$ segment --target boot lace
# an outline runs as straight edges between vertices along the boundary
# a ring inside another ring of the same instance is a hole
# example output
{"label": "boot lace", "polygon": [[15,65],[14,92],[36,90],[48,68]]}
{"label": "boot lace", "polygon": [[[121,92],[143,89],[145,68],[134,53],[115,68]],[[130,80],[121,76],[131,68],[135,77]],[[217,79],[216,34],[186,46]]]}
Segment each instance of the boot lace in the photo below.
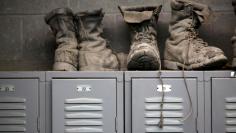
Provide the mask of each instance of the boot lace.
{"label": "boot lace", "polygon": [[[201,48],[202,47],[205,45],[205,42],[201,39],[198,37],[198,34],[195,28],[194,27],[194,13],[192,5],[191,4],[186,6],[188,7],[190,12],[191,12],[191,17],[192,21],[191,26],[186,30],[191,31],[188,33],[190,33],[188,37],[188,41],[187,52],[186,60],[185,59],[182,67],[182,77],[184,78],[184,82],[185,88],[187,92],[188,97],[190,105],[189,110],[187,114],[188,115],[185,115],[183,119],[180,119],[181,122],[183,122],[189,118],[189,117],[193,115],[193,105],[191,97],[189,90],[188,83],[187,85],[187,80],[185,74],[185,69],[186,61],[190,61],[189,60],[189,53],[190,45],[194,39],[195,40],[199,42],[199,43],[197,47]],[[203,44],[204,45],[199,45],[199,44]]]}
{"label": "boot lace", "polygon": [[150,34],[151,34],[151,33],[147,31],[143,32],[136,32],[135,37],[134,36],[135,41],[143,42],[150,43],[155,40],[153,38]]}
{"label": "boot lace", "polygon": [[204,39],[199,38],[199,35],[197,31],[194,27],[192,23],[191,26],[187,28],[187,31],[189,31],[189,34],[187,38],[189,42],[188,45],[192,44],[190,43],[194,41],[197,42],[195,45],[191,45],[195,48],[196,51],[197,49],[197,53],[201,48],[208,46],[208,44],[204,41],[202,40]]}

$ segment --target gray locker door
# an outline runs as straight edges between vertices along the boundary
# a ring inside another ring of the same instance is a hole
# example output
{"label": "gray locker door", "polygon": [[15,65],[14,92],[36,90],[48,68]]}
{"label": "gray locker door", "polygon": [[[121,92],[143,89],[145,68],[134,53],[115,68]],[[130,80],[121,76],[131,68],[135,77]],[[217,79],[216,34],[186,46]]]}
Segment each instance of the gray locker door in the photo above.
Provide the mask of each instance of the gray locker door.
{"label": "gray locker door", "polygon": [[116,133],[115,123],[116,124],[116,79],[53,79],[52,83],[53,107],[53,133]]}
{"label": "gray locker door", "polygon": [[[197,80],[193,78],[187,78],[187,82],[192,99],[193,103],[193,108],[194,112],[192,116],[187,120],[183,123],[181,120],[187,113],[189,109],[189,100],[184,83],[184,79],[172,78],[167,78],[163,79],[164,85],[168,88],[166,88],[168,92],[165,92],[164,107],[163,116],[164,114],[164,127],[159,129],[158,124],[160,116],[160,105],[162,92],[160,86],[160,80],[152,78],[138,78],[136,79],[132,79],[132,133],[152,133],[156,132],[165,133],[196,133],[197,127],[196,127],[197,107]],[[159,85],[159,90],[158,88]]]}
{"label": "gray locker door", "polygon": [[213,78],[212,81],[212,133],[236,133],[236,78]]}
{"label": "gray locker door", "polygon": [[37,129],[38,106],[38,90],[39,84],[37,79],[0,79],[0,133],[17,133],[34,133],[38,132]]}

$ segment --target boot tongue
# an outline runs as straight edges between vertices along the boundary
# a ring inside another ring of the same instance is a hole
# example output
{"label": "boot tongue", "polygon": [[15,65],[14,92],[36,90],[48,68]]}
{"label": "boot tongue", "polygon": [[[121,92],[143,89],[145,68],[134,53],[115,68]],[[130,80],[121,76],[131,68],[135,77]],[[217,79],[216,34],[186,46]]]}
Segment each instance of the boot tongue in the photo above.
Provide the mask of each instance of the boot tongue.
{"label": "boot tongue", "polygon": [[203,23],[209,19],[210,16],[211,18],[210,14],[210,10],[209,12],[207,11],[203,11],[193,10],[193,11],[197,18],[200,23]]}
{"label": "boot tongue", "polygon": [[124,11],[123,15],[124,17],[125,22],[130,23],[140,23],[144,21],[149,20],[153,17],[153,11],[144,11],[140,12],[134,11]]}

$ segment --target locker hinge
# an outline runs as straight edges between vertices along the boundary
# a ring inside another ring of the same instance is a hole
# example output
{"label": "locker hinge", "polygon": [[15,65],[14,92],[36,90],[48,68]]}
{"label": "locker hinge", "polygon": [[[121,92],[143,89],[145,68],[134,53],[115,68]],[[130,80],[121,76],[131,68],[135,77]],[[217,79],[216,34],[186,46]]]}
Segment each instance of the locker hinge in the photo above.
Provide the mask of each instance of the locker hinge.
{"label": "locker hinge", "polygon": [[40,117],[38,115],[37,120],[37,131],[40,132]]}
{"label": "locker hinge", "polygon": [[118,120],[116,116],[115,119],[115,132],[118,132]]}
{"label": "locker hinge", "polygon": [[195,127],[196,133],[198,133],[198,120],[199,119],[195,118]]}

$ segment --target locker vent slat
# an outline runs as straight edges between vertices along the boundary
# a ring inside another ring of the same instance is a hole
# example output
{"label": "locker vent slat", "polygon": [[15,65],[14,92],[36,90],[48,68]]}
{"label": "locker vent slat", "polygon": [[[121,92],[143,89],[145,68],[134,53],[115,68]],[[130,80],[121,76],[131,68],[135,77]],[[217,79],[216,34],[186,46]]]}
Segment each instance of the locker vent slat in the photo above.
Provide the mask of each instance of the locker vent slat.
{"label": "locker vent slat", "polygon": [[84,119],[82,118],[87,119],[93,119],[91,118],[96,119],[100,119],[104,116],[102,114],[96,113],[66,113],[65,116],[65,118],[71,119],[75,118],[74,119],[78,118],[76,119]]}
{"label": "locker vent slat", "polygon": [[65,113],[65,124],[64,122],[65,129],[65,133],[93,133],[103,133],[103,101],[102,99],[86,98],[76,98],[74,99],[66,99],[65,101],[65,105],[64,109]]}
{"label": "locker vent slat", "polygon": [[227,133],[235,133],[236,131],[236,127],[227,127],[226,130]]}
{"label": "locker vent slat", "polygon": [[153,133],[157,132],[166,133],[183,133],[183,131],[184,133],[183,128],[177,127],[170,127],[166,126],[162,128],[158,128],[157,126],[152,126],[154,127],[147,127],[146,130],[147,133]]}
{"label": "locker vent slat", "polygon": [[[164,102],[167,103],[182,103],[183,101],[183,99],[182,98],[174,97],[165,97]],[[146,98],[145,101],[147,103],[160,103],[162,99],[161,97],[152,97],[150,98]]]}
{"label": "locker vent slat", "polygon": [[9,125],[0,125],[0,132],[21,132],[21,133],[26,131],[26,130],[25,126],[21,126]]}
{"label": "locker vent slat", "polygon": [[157,126],[160,120],[160,116],[161,110],[160,106],[161,102],[161,98],[159,97],[151,97],[145,99],[145,121],[146,133],[153,133],[157,132],[164,133],[180,133],[184,132],[183,128],[183,124],[179,119],[183,118],[183,108],[184,110],[183,104],[183,100],[182,98],[174,97],[165,97],[164,102],[163,110],[164,122],[163,121],[164,127],[162,128],[160,128]]}
{"label": "locker vent slat", "polygon": [[65,109],[67,111],[101,111],[104,109],[100,106],[90,105],[81,105],[77,106],[66,106]]}
{"label": "locker vent slat", "polygon": [[227,97],[229,98],[225,98],[225,115],[226,119],[225,126],[226,124],[226,129],[225,129],[227,133],[235,133],[236,131],[236,97]]}
{"label": "locker vent slat", "polygon": [[66,120],[65,125],[70,126],[87,126],[85,125],[94,126],[100,126],[104,124],[100,121],[92,120],[94,121],[88,120],[73,120],[71,121],[67,121]]}
{"label": "locker vent slat", "polygon": [[75,128],[71,127],[73,128],[69,128],[65,129],[65,133],[103,133],[103,130],[99,128],[91,128],[87,127]]}
{"label": "locker vent slat", "polygon": [[77,103],[86,104],[92,103],[90,104],[98,103],[99,104],[103,102],[102,99],[97,99],[83,98],[77,98],[75,99],[67,99],[66,98],[65,103],[72,103],[79,104]]}
{"label": "locker vent slat", "polygon": [[[168,125],[181,126],[183,123],[181,121],[173,119],[169,119],[167,118],[165,119],[164,120],[164,125]],[[146,125],[151,125],[149,126],[154,125],[152,126],[158,125],[159,121],[161,120],[159,119],[153,119],[151,120],[146,120]]]}
{"label": "locker vent slat", "polygon": [[25,105],[26,100],[25,98],[13,97],[1,97],[0,100],[0,133],[3,132],[14,132],[25,133],[26,131],[26,103]]}

